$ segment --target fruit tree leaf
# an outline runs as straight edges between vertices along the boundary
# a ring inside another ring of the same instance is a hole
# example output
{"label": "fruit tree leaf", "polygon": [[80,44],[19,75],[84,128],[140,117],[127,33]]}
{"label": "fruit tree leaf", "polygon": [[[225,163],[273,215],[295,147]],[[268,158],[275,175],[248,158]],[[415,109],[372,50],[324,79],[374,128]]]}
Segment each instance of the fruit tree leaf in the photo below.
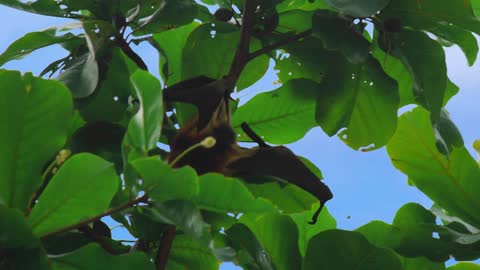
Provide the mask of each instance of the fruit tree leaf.
{"label": "fruit tree leaf", "polygon": [[72,109],[72,98],[68,90],[60,83],[33,77],[31,74],[27,74],[22,78],[19,72],[14,72],[2,70],[0,74],[1,91],[2,97],[0,101],[0,113],[4,128],[0,129],[0,139],[3,144],[0,154],[0,204],[25,210],[35,190],[40,187],[43,167],[65,143],[70,120],[73,114]]}
{"label": "fruit tree leaf", "polygon": [[397,254],[391,250],[386,248],[380,248],[373,245],[360,233],[340,230],[330,230],[319,233],[309,241],[308,248],[303,263],[303,270],[317,270],[320,265],[322,269],[350,270],[352,269],[363,270],[382,270],[386,269],[395,270],[402,270],[403,268]]}
{"label": "fruit tree leaf", "polygon": [[94,155],[85,153],[75,155],[66,161],[59,170],[53,177],[39,198],[37,203],[30,214],[28,218],[29,223],[32,227],[34,233],[39,236],[44,236],[92,217],[99,215],[107,209],[113,197],[117,190],[120,180],[115,171],[114,165]]}
{"label": "fruit tree leaf", "polygon": [[391,0],[371,0],[367,1],[363,0],[325,0],[326,3],[337,9],[343,13],[356,17],[368,17],[375,14],[384,8],[389,4]]}
{"label": "fruit tree leaf", "polygon": [[110,254],[97,244],[90,244],[73,252],[58,256],[56,256],[51,259],[52,265],[52,269],[55,270],[104,269],[129,270],[131,269],[154,270],[154,265],[144,253],[138,252],[133,252],[118,256],[115,256]]}
{"label": "fruit tree leaf", "polygon": [[480,169],[477,163],[469,154],[465,147],[454,147],[447,158],[437,150],[436,141],[428,112],[421,108],[417,108],[400,116],[399,125],[395,134],[387,146],[387,151],[395,167],[406,174],[415,185],[419,189],[429,197],[441,207],[453,215],[457,216],[474,226],[480,229],[480,202],[476,199],[480,188]]}

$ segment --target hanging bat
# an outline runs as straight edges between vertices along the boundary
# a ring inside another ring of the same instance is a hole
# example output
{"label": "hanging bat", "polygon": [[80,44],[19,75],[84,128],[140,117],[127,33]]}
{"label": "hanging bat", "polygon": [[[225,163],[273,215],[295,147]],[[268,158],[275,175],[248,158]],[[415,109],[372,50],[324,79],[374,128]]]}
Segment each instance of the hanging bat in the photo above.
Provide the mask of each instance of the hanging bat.
{"label": "hanging bat", "polygon": [[[230,112],[228,107],[229,93],[224,80],[215,80],[204,77],[198,77],[180,83],[164,89],[164,97],[167,102],[185,102],[195,105],[198,109],[198,116],[182,127],[171,142],[170,147],[169,161],[177,160],[175,167],[187,165],[192,167],[200,174],[215,172],[234,177],[251,176],[271,176],[279,178],[295,185],[315,196],[320,202],[320,206],[312,218],[311,224],[316,223],[319,214],[325,203],[333,197],[332,192],[316,175],[312,173],[294,153],[284,146],[278,146],[272,147],[268,145],[244,123],[242,127],[247,135],[260,146],[253,148],[245,148],[238,145],[236,139],[236,135],[230,123]],[[213,147],[208,149],[200,147],[193,149],[184,156],[177,158],[193,145],[197,144],[209,136],[215,138],[216,142]]]}

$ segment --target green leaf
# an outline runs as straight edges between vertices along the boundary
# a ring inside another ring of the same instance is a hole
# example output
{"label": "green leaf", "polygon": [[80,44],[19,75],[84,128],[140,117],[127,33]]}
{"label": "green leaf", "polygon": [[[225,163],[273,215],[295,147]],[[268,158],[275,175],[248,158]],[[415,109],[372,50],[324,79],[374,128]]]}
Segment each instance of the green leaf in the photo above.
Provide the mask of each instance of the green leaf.
{"label": "green leaf", "polygon": [[204,245],[198,242],[190,237],[186,235],[177,235],[174,240],[170,251],[169,258],[167,262],[167,268],[168,270],[171,264],[184,266],[179,269],[193,269],[212,270],[216,270],[219,268],[219,264],[211,250]]}
{"label": "green leaf", "polygon": [[[452,256],[458,260],[469,260],[478,258],[480,254],[478,250],[478,244],[474,243],[478,240],[478,235],[466,234],[457,232],[447,227],[437,225],[435,221],[436,217],[430,212],[418,204],[410,203],[401,207],[396,214],[392,226],[381,221],[373,221],[357,229],[360,232],[372,243],[378,246],[391,248],[400,254],[407,257],[418,257],[423,256],[428,258],[433,261],[440,262],[446,261]],[[434,233],[438,233],[439,237],[434,237]],[[460,241],[459,236],[465,237]],[[475,240],[470,242],[463,240],[471,240]]]}
{"label": "green leaf", "polygon": [[401,257],[398,259],[400,259],[403,265],[403,270],[420,270],[418,269],[427,270],[445,270],[445,264],[442,262],[433,262],[424,257],[410,258]]}
{"label": "green leaf", "polygon": [[234,225],[226,231],[226,233],[231,241],[232,246],[234,247],[237,252],[237,260],[239,261],[239,265],[247,269],[254,269],[271,270],[275,269],[269,255],[258,240],[250,229],[244,224],[239,223]]}
{"label": "green leaf", "polygon": [[438,24],[437,29],[431,30],[432,33],[441,38],[448,41],[458,45],[465,55],[467,59],[469,66],[471,66],[475,63],[479,51],[479,47],[476,39],[472,33],[454,25],[450,25]]}
{"label": "green leaf", "polygon": [[308,30],[312,28],[312,20],[313,12],[304,11],[302,10],[295,9],[289,11],[283,12],[279,14],[279,24],[275,30],[281,33],[296,32],[300,32]]}
{"label": "green leaf", "polygon": [[247,214],[241,217],[240,221],[246,225],[254,233],[256,237],[271,257],[272,262],[274,263],[275,269],[280,270],[301,269],[301,258],[298,246],[298,234],[297,227],[290,216],[276,214],[274,213],[260,216],[250,216]]}
{"label": "green leaf", "polygon": [[480,265],[476,264],[477,263],[465,262],[461,262],[447,268],[447,270],[478,270],[480,269]]}
{"label": "green leaf", "polygon": [[68,90],[58,82],[40,79],[27,74],[22,78],[19,72],[14,72],[3,70],[0,73],[0,82],[2,86],[0,90],[2,97],[0,101],[0,115],[3,127],[9,127],[0,129],[0,140],[3,144],[0,154],[0,204],[21,209],[22,211],[26,209],[33,194],[40,186],[43,167],[65,143],[70,120],[72,116],[72,98]]}
{"label": "green leaf", "polygon": [[176,27],[188,24],[192,22],[197,15],[198,9],[198,5],[192,0],[165,0],[167,1],[162,1],[155,11],[149,16],[145,18],[140,19],[139,22],[140,26],[139,26],[142,33],[156,33]]}
{"label": "green leaf", "polygon": [[131,269],[154,270],[154,265],[144,253],[139,252],[135,252],[122,255],[116,256],[110,254],[97,244],[90,244],[73,252],[51,258],[52,266],[52,270],[85,270],[90,269],[95,270],[106,269],[127,270]]}
{"label": "green leaf", "polygon": [[413,79],[413,83],[414,95],[417,101],[423,106],[432,112],[432,119],[438,119],[443,102],[448,79],[445,58],[445,54],[442,47],[435,41],[429,38],[426,33],[408,30],[404,30],[393,35],[393,44],[390,52],[401,61],[405,66]]}
{"label": "green leaf", "polygon": [[325,0],[326,3],[337,9],[343,13],[350,15],[354,17],[369,17],[375,14],[384,8],[389,4],[391,0],[371,0],[367,1],[361,0],[351,0],[347,1],[343,0]]}
{"label": "green leaf", "polygon": [[395,270],[403,270],[402,265],[397,255],[390,249],[376,247],[368,242],[368,240],[359,233],[340,230],[330,230],[319,233],[310,240],[304,260],[302,269],[307,270],[329,269],[346,270],[356,269],[357,270],[382,270],[386,269]]}
{"label": "green leaf", "polygon": [[456,126],[451,120],[448,113],[444,110],[442,110],[439,118],[435,122],[433,126],[434,128],[435,136],[437,140],[437,147],[441,153],[448,155],[452,151],[453,147],[461,147],[465,144],[459,130]]}
{"label": "green leaf", "polygon": [[365,147],[363,151],[373,150],[384,146],[395,132],[397,120],[397,112],[399,100],[396,82],[384,73],[379,63],[371,57],[362,64],[354,65],[344,60],[337,54],[325,54],[324,60],[330,64],[324,81],[320,86],[320,91],[317,103],[316,119],[322,128],[329,136],[333,136],[342,128],[347,128],[340,132],[339,137],[348,145],[354,149]]}
{"label": "green leaf", "polygon": [[210,226],[206,223],[205,223],[199,210],[191,201],[173,200],[161,203],[154,203],[152,209],[145,209],[149,211],[154,220],[167,224],[175,225],[177,229],[194,238],[201,243],[208,247],[211,242],[212,238],[210,234]]}
{"label": "green leaf", "polygon": [[92,94],[95,90],[99,81],[99,68],[96,59],[94,44],[88,35],[85,35],[87,46],[88,44],[88,52],[72,59],[59,75],[55,78],[58,80],[63,82],[71,91],[75,98],[84,98]]}
{"label": "green leaf", "polygon": [[195,170],[190,167],[183,167],[179,169],[174,169],[162,161],[157,157],[150,157],[148,158],[138,159],[132,162],[132,166],[138,171],[143,181],[141,186],[146,192],[151,199],[158,201],[164,201],[178,199],[184,199],[186,200],[195,198],[199,191],[198,177],[197,176]]}
{"label": "green leaf", "polygon": [[284,213],[295,213],[308,210],[310,209],[312,205],[318,202],[318,199],[311,195],[311,194],[292,184],[279,183],[276,181],[274,182],[269,182],[261,184],[247,184],[247,186],[254,196],[259,197],[265,198],[272,202],[279,209]]}
{"label": "green leaf", "polygon": [[51,180],[39,198],[37,203],[30,214],[28,220],[35,234],[39,236],[44,236],[98,215],[104,212],[108,207],[112,199],[118,188],[120,180],[114,169],[113,164],[91,154],[83,153],[74,156],[67,160]]}
{"label": "green leaf", "polygon": [[452,149],[448,159],[437,150],[434,132],[429,119],[429,113],[419,107],[411,112],[406,113],[400,117],[399,125],[395,134],[387,146],[387,151],[395,167],[409,176],[414,185],[443,208],[452,214],[461,218],[472,225],[480,228],[480,203],[477,199],[477,194],[480,190],[480,170],[476,162],[464,147]]}
{"label": "green leaf", "polygon": [[70,41],[80,39],[71,33],[65,33],[67,34],[56,36],[60,29],[55,27],[53,28],[49,28],[43,31],[29,33],[12,43],[0,56],[0,67],[9,61],[22,58],[34,51],[41,48],[51,45]]}
{"label": "green leaf", "polygon": [[328,10],[318,10],[313,17],[312,22],[312,27],[313,35],[321,40],[325,49],[332,50],[338,50],[352,63],[358,64],[364,61],[369,57],[370,49],[370,44],[360,31],[355,27],[351,18],[345,17]]}
{"label": "green leaf", "polygon": [[135,64],[118,48],[112,50],[111,60],[108,64],[108,70],[106,70],[105,78],[101,81],[99,86],[94,95],[92,95],[85,99],[78,100],[79,108],[82,117],[88,122],[106,121],[107,122],[118,122],[124,119],[129,97],[134,91],[132,84],[129,78],[132,73],[128,67]]}
{"label": "green leaf", "polygon": [[198,25],[198,23],[194,22],[193,23],[156,34],[152,35],[161,50],[159,51],[160,55],[159,67],[160,73],[166,84],[167,85],[172,85],[181,81],[182,75],[182,52],[189,35]]}
{"label": "green leaf", "polygon": [[[26,1],[14,0],[0,0],[0,4],[13,8],[24,11],[34,13],[51,16],[66,17],[79,17],[81,16],[70,13],[70,10],[62,9],[62,5],[63,6],[71,7],[69,3],[58,2],[49,0]],[[64,2],[72,2],[72,0],[68,0]]]}
{"label": "green leaf", "polygon": [[321,232],[330,229],[335,229],[337,224],[333,216],[331,215],[326,207],[323,208],[321,212],[315,225],[310,224],[312,217],[318,209],[319,206],[315,205],[305,212],[290,214],[291,217],[296,224],[298,229],[298,243],[300,254],[304,257],[306,253],[309,241],[312,237]]}
{"label": "green leaf", "polygon": [[296,10],[313,11],[319,9],[332,9],[329,5],[325,3],[325,0],[317,0],[313,1],[307,0],[290,0],[288,1],[282,1],[278,4],[276,8],[278,12],[281,12],[291,10]]}
{"label": "green leaf", "polygon": [[127,134],[128,140],[138,151],[145,154],[150,150],[154,149],[159,139],[163,120],[163,112],[162,89],[160,83],[157,78],[145,71],[139,71],[134,72],[130,79],[135,89],[137,98],[138,98],[141,105],[138,111],[129,122]]}
{"label": "green leaf", "polygon": [[[189,36],[183,50],[182,65],[182,79],[184,80],[200,76],[204,76],[215,79],[219,79],[228,74],[231,65],[233,61],[240,37],[240,32],[236,26],[220,22],[216,22],[213,27],[212,24],[204,24],[196,28]],[[261,78],[262,78],[268,67],[270,59],[266,56],[261,56],[249,62],[243,71],[237,83],[238,90],[243,89],[251,85]],[[250,45],[250,51],[255,51],[262,48],[260,41],[253,39]]]}
{"label": "green leaf", "polygon": [[302,79],[288,81],[278,89],[270,92],[258,94],[244,105],[238,108],[235,112],[233,118],[233,125],[237,133],[241,134],[240,140],[249,140],[246,134],[240,129],[240,125],[244,122],[248,123],[250,127],[266,141],[275,144],[286,144],[294,142],[300,139],[312,128],[316,126],[315,119],[315,110],[318,85],[313,81]]}
{"label": "green leaf", "polygon": [[14,270],[18,269],[27,270],[45,270],[49,269],[46,254],[41,245],[39,239],[34,236],[22,213],[17,209],[10,208],[0,205],[0,269],[5,270]]}
{"label": "green leaf", "polygon": [[198,197],[194,200],[200,208],[215,212],[226,213],[230,212],[237,213],[252,213],[275,212],[278,210],[268,201],[262,198],[255,198],[240,180],[233,178],[229,178],[219,174],[209,173],[199,177],[199,185],[200,187]]}
{"label": "green leaf", "polygon": [[436,27],[439,24],[451,24],[478,34],[480,33],[480,21],[475,16],[473,12],[470,0],[462,1],[438,0],[423,0],[419,2],[416,0],[391,0],[389,5],[379,13],[378,17],[383,21],[386,21],[390,19],[400,19],[402,25],[411,27],[420,30],[429,30]]}

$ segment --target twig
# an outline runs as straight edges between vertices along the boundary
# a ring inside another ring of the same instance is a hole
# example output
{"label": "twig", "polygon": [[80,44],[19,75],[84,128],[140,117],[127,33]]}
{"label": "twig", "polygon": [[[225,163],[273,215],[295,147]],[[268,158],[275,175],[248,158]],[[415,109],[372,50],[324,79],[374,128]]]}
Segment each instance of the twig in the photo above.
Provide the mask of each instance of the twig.
{"label": "twig", "polygon": [[97,243],[105,250],[109,253],[113,255],[118,255],[126,253],[124,252],[120,252],[114,249],[106,239],[100,236],[95,235],[93,231],[88,225],[85,225],[77,229],[82,232],[84,236]]}
{"label": "twig", "polygon": [[248,59],[249,61],[265,53],[267,53],[281,47],[289,44],[290,43],[306,37],[310,35],[311,35],[312,31],[311,29],[304,31],[297,34],[284,39],[274,43],[250,54]]}
{"label": "twig", "polygon": [[148,70],[147,66],[145,63],[139,55],[133,51],[129,45],[123,37],[119,34],[115,35],[115,40],[117,44],[128,57],[138,65],[141,69],[149,71]]}
{"label": "twig", "polygon": [[147,202],[149,198],[145,195],[133,200],[129,201],[117,207],[108,210],[96,216],[80,222],[49,233],[42,236],[40,238],[44,238],[49,236],[66,232],[76,229],[81,228],[81,227],[101,218],[123,210],[141,202]]}
{"label": "twig", "polygon": [[158,250],[155,260],[156,268],[158,270],[164,270],[166,266],[171,247],[175,236],[176,231],[176,227],[173,225],[169,225],[168,229],[166,230],[162,236],[159,249]]}

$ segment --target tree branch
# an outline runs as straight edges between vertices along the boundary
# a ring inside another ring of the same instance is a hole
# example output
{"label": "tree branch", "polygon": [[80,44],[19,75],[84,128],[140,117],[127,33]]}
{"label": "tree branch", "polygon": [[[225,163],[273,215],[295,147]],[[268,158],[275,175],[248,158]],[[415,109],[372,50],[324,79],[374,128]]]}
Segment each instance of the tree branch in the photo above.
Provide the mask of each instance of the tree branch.
{"label": "tree branch", "polygon": [[168,229],[166,230],[162,236],[159,249],[158,250],[155,260],[156,268],[158,270],[164,270],[166,266],[171,247],[175,236],[176,231],[176,227],[173,225],[169,225]]}
{"label": "tree branch", "polygon": [[116,34],[115,36],[115,40],[117,44],[128,57],[133,61],[142,69],[148,71],[147,65],[145,63],[139,55],[133,51],[129,45],[126,41],[121,35],[122,34]]}
{"label": "tree branch", "polygon": [[274,50],[289,44],[302,38],[308,37],[308,36],[312,34],[312,30],[310,29],[305,31],[304,31],[297,34],[284,39],[274,43],[261,49],[250,54],[249,55],[248,59],[249,61],[265,53],[267,53]]}
{"label": "tree branch", "polygon": [[117,212],[119,212],[132,206],[141,202],[147,202],[148,198],[146,195],[145,195],[133,200],[129,201],[117,207],[108,210],[96,216],[80,222],[63,228],[56,231],[54,231],[42,236],[41,238],[44,238],[49,236],[66,232],[76,229],[78,229],[105,216],[107,216]]}
{"label": "tree branch", "polygon": [[228,77],[227,84],[229,90],[233,89],[242,71],[248,62],[250,42],[253,28],[253,17],[255,9],[255,0],[245,0],[242,19],[242,24],[239,43],[234,59],[229,72],[227,76]]}

